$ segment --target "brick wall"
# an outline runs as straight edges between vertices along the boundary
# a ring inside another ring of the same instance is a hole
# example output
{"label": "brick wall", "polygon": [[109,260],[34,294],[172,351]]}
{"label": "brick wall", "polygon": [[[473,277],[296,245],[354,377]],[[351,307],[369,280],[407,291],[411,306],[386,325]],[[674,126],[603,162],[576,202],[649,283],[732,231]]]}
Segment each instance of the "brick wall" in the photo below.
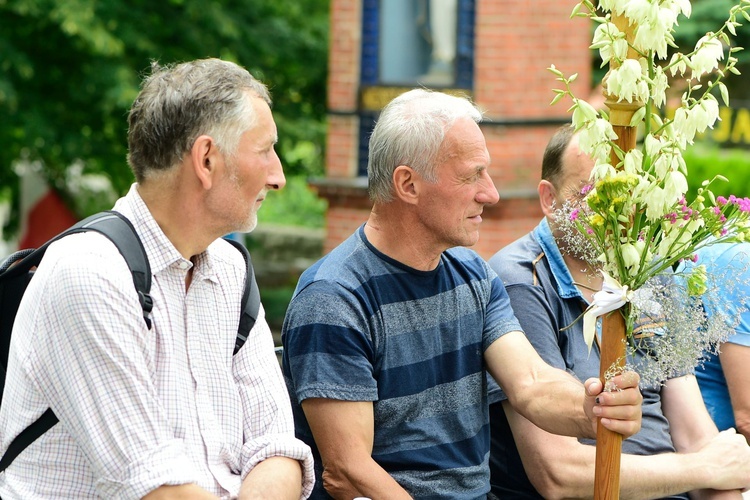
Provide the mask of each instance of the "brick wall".
{"label": "brick wall", "polygon": [[489,116],[495,118],[548,118],[552,116],[565,117],[567,106],[560,104],[553,107],[548,106],[554,95],[551,90],[555,84],[554,76],[545,69],[553,64],[565,73],[579,73],[576,89],[579,94],[588,92],[586,87],[590,79],[590,67],[588,57],[591,34],[587,22],[579,18],[573,19],[568,18],[576,2],[555,0],[477,0],[476,14],[475,61],[475,101],[487,110]]}
{"label": "brick wall", "polygon": [[[480,240],[475,249],[485,258],[530,230],[542,216],[536,196],[542,152],[549,138],[562,121],[568,119],[569,101],[549,107],[557,82],[547,69],[552,63],[566,74],[579,73],[574,92],[587,97],[590,74],[590,28],[585,20],[568,18],[575,2],[562,2],[558,0],[476,0],[473,99],[485,113],[486,121],[481,126],[486,138],[492,161],[490,172],[501,195],[501,201],[496,207],[486,210]],[[328,103],[330,111],[326,161],[326,179],[316,184],[316,189],[329,201],[324,252],[330,251],[366,220],[370,206],[362,182],[343,188],[337,183],[356,176],[359,121],[357,117],[360,66],[362,0],[332,0],[329,90]]]}

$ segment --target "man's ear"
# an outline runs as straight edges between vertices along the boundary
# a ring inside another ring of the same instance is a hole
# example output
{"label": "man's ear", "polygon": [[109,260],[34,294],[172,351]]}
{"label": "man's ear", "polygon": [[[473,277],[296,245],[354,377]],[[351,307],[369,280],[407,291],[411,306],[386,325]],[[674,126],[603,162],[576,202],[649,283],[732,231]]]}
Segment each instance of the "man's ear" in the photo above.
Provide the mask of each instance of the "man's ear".
{"label": "man's ear", "polygon": [[207,135],[201,135],[195,141],[190,151],[190,155],[191,165],[196,178],[203,188],[207,190],[211,188],[216,178],[219,163],[224,161],[223,155],[219,151],[217,146],[213,138]]}
{"label": "man's ear", "polygon": [[541,180],[538,186],[538,190],[540,205],[543,213],[549,217],[553,215],[556,208],[560,208],[555,206],[557,195],[555,187],[548,180]]}
{"label": "man's ear", "polygon": [[399,165],[394,171],[392,176],[393,180],[394,191],[395,197],[407,203],[416,204],[419,196],[421,178],[415,173],[411,167],[403,165]]}

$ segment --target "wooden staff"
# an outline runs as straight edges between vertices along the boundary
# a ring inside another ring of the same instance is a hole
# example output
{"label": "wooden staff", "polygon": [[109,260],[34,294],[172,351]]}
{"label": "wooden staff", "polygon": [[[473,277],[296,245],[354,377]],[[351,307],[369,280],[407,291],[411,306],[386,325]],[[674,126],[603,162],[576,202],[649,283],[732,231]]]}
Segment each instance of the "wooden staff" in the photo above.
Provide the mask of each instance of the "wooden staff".
{"label": "wooden staff", "polygon": [[[597,429],[594,495],[594,500],[619,500],[620,458],[621,460],[622,435],[599,425]],[[626,344],[626,327],[624,319],[620,311],[615,311],[602,317],[602,329],[600,369],[600,378],[603,385],[606,383],[605,374],[611,369],[623,368],[625,362]],[[644,104],[637,102],[619,102],[607,95],[605,90],[606,104],[610,111],[610,122],[617,136],[616,143],[624,152],[636,148],[637,126],[630,127],[630,122],[634,114]],[[632,43],[635,27],[629,25],[626,18],[612,14],[612,21],[620,31],[626,33],[627,40]],[[616,165],[619,161],[613,150],[610,160],[612,165]],[[628,58],[638,58],[637,53],[631,48],[628,53]]]}

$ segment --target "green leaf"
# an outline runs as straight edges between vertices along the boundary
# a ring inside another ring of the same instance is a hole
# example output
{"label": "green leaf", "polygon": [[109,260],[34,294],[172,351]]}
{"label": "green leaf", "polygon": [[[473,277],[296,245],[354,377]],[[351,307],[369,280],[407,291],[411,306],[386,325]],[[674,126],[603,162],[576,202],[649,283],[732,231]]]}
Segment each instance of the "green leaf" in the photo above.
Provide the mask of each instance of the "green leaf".
{"label": "green leaf", "polygon": [[575,5],[575,6],[569,17],[572,18],[578,16],[581,7],[581,3],[579,3]]}
{"label": "green leaf", "polygon": [[646,114],[646,106],[639,108],[633,115],[630,121],[629,126],[634,127],[641,123],[643,120]]}
{"label": "green leaf", "polygon": [[721,95],[723,103],[724,101],[725,106],[729,106],[729,95],[728,90],[726,86],[723,82],[719,82],[718,85]]}

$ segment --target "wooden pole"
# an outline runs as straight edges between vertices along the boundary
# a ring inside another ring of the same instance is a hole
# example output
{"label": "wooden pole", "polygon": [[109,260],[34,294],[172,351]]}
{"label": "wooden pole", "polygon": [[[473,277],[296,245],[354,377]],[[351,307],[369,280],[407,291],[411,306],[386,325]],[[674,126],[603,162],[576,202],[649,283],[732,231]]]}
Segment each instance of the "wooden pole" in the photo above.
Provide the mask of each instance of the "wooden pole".
{"label": "wooden pole", "polygon": [[[620,467],[622,436],[599,425],[597,431],[594,494],[594,500],[619,500]],[[623,367],[625,362],[626,344],[626,324],[620,311],[615,311],[602,317],[602,327],[600,373],[602,384],[606,384],[605,375],[609,370]],[[610,122],[617,137],[616,144],[624,151],[632,150],[636,147],[637,127],[631,127],[630,123],[634,113],[644,104],[639,102],[618,102],[605,92],[606,104],[610,111]],[[612,22],[626,35],[629,42],[633,40],[635,26],[629,24],[626,18],[612,14]],[[613,150],[610,160],[612,165],[616,165],[619,161]],[[628,58],[638,58],[637,54],[631,48],[628,53]]]}
{"label": "wooden pole", "polygon": [[[619,500],[619,487],[622,435],[607,429],[600,424],[597,428],[594,495],[594,500]],[[614,365],[621,368],[624,364],[626,331],[624,319],[620,311],[615,311],[602,318],[602,337],[601,346],[600,377],[602,384],[606,384],[605,373]]]}

